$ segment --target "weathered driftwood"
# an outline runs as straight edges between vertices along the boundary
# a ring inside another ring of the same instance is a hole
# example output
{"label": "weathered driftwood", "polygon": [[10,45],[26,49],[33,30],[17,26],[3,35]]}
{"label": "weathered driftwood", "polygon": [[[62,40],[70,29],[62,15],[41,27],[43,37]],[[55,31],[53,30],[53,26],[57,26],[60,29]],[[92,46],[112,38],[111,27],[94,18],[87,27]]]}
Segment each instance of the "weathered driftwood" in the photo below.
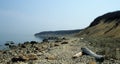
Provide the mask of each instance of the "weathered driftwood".
{"label": "weathered driftwood", "polygon": [[104,56],[103,55],[99,55],[90,50],[91,49],[85,48],[81,48],[83,56],[84,55],[88,55],[93,57],[97,60],[95,61],[102,62],[104,61]]}
{"label": "weathered driftwood", "polygon": [[99,55],[90,50],[91,49],[85,48],[81,48],[82,52],[77,53],[71,58],[77,58],[83,55],[88,55],[94,57],[97,62],[103,62],[104,60],[104,56],[103,55]]}
{"label": "weathered driftwood", "polygon": [[77,58],[81,56],[82,56],[82,52],[78,52],[80,53],[76,53],[72,58]]}

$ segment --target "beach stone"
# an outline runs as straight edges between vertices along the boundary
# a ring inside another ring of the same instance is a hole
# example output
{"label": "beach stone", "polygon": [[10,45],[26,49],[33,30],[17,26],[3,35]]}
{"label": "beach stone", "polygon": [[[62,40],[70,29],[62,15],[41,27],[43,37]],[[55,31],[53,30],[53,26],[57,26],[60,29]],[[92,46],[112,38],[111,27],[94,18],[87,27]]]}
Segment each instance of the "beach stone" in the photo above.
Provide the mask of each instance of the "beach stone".
{"label": "beach stone", "polygon": [[63,40],[67,40],[64,36],[62,39]]}
{"label": "beach stone", "polygon": [[25,56],[30,60],[37,60],[38,58],[36,54],[32,53]]}
{"label": "beach stone", "polygon": [[30,44],[37,44],[39,42],[33,41],[31,41]]}
{"label": "beach stone", "polygon": [[0,54],[3,54],[3,52],[4,51],[0,50]]}
{"label": "beach stone", "polygon": [[51,60],[56,60],[57,58],[57,57],[53,55],[50,55],[48,56],[44,59]]}
{"label": "beach stone", "polygon": [[43,42],[49,42],[48,39],[43,39]]}
{"label": "beach stone", "polygon": [[43,45],[42,48],[45,49],[49,47],[47,45]]}
{"label": "beach stone", "polygon": [[18,62],[18,64],[29,64],[26,62]]}
{"label": "beach stone", "polygon": [[40,56],[43,54],[43,53],[40,52],[35,55]]}
{"label": "beach stone", "polygon": [[12,58],[11,61],[13,62],[22,61],[22,62],[30,60],[37,60],[38,58],[36,54],[30,53],[32,54],[29,54],[25,55],[21,54],[18,56]]}
{"label": "beach stone", "polygon": [[10,60],[13,62],[23,61],[23,62],[28,60],[30,59],[25,56],[21,55],[19,56],[14,57]]}
{"label": "beach stone", "polygon": [[89,61],[88,64],[96,64],[96,62],[94,61]]}
{"label": "beach stone", "polygon": [[63,42],[60,44],[68,44],[68,42]]}
{"label": "beach stone", "polygon": [[55,43],[54,46],[59,46],[59,43]]}
{"label": "beach stone", "polygon": [[11,45],[8,43],[3,44],[6,46],[7,46]]}
{"label": "beach stone", "polygon": [[25,44],[23,44],[22,43],[21,48],[26,48]]}
{"label": "beach stone", "polygon": [[54,47],[54,43],[50,43],[50,47]]}

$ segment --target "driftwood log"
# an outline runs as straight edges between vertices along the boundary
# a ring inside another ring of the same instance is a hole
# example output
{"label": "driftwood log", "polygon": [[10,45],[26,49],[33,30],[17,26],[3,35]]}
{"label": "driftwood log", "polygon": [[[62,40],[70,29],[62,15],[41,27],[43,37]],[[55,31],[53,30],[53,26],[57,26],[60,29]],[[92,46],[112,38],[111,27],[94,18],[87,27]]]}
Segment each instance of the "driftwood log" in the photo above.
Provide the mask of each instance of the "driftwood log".
{"label": "driftwood log", "polygon": [[94,57],[96,61],[101,62],[105,61],[104,60],[104,56],[103,55],[99,55],[90,50],[91,49],[85,48],[81,48],[83,55],[88,55]]}
{"label": "driftwood log", "polygon": [[85,48],[81,48],[82,52],[77,53],[72,57],[75,58],[79,57],[83,55],[88,55],[94,57],[97,62],[103,62],[104,60],[104,56],[103,55],[99,55],[90,50],[91,49]]}

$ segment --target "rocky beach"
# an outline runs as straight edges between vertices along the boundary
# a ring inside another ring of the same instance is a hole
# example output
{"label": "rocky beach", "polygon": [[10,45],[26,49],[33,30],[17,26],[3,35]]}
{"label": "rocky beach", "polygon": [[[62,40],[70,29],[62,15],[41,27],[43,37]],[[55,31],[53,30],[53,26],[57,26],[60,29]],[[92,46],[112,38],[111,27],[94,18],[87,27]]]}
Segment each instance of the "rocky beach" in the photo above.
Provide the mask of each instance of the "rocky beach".
{"label": "rocky beach", "polygon": [[45,31],[34,34],[35,37],[39,38],[43,38],[43,40],[42,42],[30,41],[22,43],[16,45],[12,42],[8,43],[5,44],[7,49],[3,50],[0,50],[0,64],[120,64],[120,11],[116,11],[114,12],[110,12],[102,15],[96,18],[89,26],[84,29],[70,30],[49,31]]}
{"label": "rocky beach", "polygon": [[0,64],[120,64],[120,0],[68,0],[0,0]]}
{"label": "rocky beach", "polygon": [[[92,57],[88,55],[84,55],[77,58],[73,58],[73,57],[76,53],[81,52],[81,48],[84,47],[86,47],[90,49],[96,53],[96,51],[99,55],[101,49],[90,45],[91,44],[93,44],[89,42],[85,39],[81,37],[82,38],[70,37],[65,37],[63,38],[61,37],[55,40],[43,40],[43,42],[37,42],[33,41],[29,42],[26,42],[22,44],[19,44],[15,46],[9,47],[11,49],[5,50],[1,50],[0,53],[0,64],[98,64],[101,62],[97,62],[94,57]],[[118,59],[111,58],[107,59],[105,57],[105,60],[100,64],[119,64],[120,62],[120,60]],[[103,55],[105,54],[100,54]]]}

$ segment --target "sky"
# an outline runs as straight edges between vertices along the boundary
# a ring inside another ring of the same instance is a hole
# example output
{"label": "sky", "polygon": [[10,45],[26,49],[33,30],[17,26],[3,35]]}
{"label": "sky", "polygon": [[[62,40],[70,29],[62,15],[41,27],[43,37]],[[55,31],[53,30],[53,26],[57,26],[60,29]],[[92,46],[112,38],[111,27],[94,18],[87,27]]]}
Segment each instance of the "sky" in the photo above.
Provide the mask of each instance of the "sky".
{"label": "sky", "polygon": [[120,9],[120,0],[0,0],[0,35],[6,34],[7,35],[11,34],[12,35],[17,35],[17,34],[21,35],[29,34],[33,34],[43,31],[65,30],[78,29],[82,29],[86,27],[97,17],[103,14],[110,12],[116,11]]}

